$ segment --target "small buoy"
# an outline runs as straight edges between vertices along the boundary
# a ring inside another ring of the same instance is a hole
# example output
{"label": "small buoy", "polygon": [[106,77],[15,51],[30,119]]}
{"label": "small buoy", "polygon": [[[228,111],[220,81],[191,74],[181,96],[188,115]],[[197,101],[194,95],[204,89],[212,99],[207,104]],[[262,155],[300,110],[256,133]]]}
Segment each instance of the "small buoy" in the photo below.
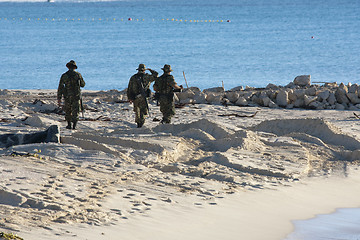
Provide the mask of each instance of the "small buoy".
{"label": "small buoy", "polygon": [[232,22],[229,20],[227,20],[227,22]]}
{"label": "small buoy", "polygon": [[311,36],[312,39],[314,39],[314,36]]}
{"label": "small buoy", "polygon": [[128,18],[128,21],[132,21],[132,18]]}

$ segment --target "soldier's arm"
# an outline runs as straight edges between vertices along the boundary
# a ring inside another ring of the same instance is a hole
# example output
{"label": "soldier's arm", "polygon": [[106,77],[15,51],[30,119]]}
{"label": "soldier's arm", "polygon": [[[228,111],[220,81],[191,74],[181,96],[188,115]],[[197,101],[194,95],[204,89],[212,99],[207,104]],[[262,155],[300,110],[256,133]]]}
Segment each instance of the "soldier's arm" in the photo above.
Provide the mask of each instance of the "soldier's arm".
{"label": "soldier's arm", "polygon": [[78,75],[79,73],[80,87],[85,87],[85,81],[84,81],[82,76],[79,72]]}
{"label": "soldier's arm", "polygon": [[60,79],[58,88],[57,92],[57,96],[58,104],[59,105],[61,104],[61,100],[63,95],[65,85],[64,87],[64,79],[63,74]]}
{"label": "soldier's arm", "polygon": [[180,85],[181,86],[177,85],[176,81],[175,83],[175,79],[174,78],[171,74],[169,78],[169,83],[171,87],[173,87],[175,89],[183,89],[183,87],[184,86]]}
{"label": "soldier's arm", "polygon": [[151,73],[151,75],[149,75],[149,82],[152,82],[156,80],[158,76],[158,72],[154,70],[148,68],[147,71],[148,69]]}
{"label": "soldier's arm", "polygon": [[129,101],[132,102],[134,99],[134,95],[133,91],[134,85],[134,77],[131,77],[129,81],[128,87],[127,90],[127,96]]}

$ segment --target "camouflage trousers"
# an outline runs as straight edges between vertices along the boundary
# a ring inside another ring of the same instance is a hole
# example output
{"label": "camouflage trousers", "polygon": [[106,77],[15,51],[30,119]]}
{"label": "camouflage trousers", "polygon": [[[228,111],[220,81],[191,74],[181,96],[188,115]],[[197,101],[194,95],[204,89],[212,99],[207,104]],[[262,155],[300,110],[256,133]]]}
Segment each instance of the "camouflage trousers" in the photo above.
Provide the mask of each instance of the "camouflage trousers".
{"label": "camouflage trousers", "polygon": [[146,103],[145,98],[141,97],[137,97],[133,102],[133,109],[135,113],[135,122],[138,124],[144,124],[147,113],[148,115],[148,110],[146,106]]}
{"label": "camouflage trousers", "polygon": [[64,110],[65,114],[65,120],[68,122],[77,122],[79,118],[80,106],[80,100],[66,99],[65,98],[65,102],[63,110]]}
{"label": "camouflage trousers", "polygon": [[171,121],[172,116],[176,115],[175,114],[175,105],[174,101],[172,97],[171,98],[167,96],[160,96],[159,101],[160,106],[160,110],[163,115],[163,122],[166,123],[170,123]]}

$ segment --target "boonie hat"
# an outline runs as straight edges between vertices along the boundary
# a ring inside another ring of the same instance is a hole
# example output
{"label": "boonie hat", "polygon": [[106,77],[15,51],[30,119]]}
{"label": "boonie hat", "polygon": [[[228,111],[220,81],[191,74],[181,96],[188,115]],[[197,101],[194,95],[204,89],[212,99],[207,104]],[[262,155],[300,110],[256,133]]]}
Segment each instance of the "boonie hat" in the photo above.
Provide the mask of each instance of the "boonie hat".
{"label": "boonie hat", "polygon": [[162,69],[164,72],[171,72],[172,70],[170,65],[167,64],[166,63]]}
{"label": "boonie hat", "polygon": [[74,60],[70,60],[66,65],[67,68],[70,68],[77,69],[77,66]]}
{"label": "boonie hat", "polygon": [[139,64],[138,68],[135,70],[146,70],[146,68],[145,64]]}

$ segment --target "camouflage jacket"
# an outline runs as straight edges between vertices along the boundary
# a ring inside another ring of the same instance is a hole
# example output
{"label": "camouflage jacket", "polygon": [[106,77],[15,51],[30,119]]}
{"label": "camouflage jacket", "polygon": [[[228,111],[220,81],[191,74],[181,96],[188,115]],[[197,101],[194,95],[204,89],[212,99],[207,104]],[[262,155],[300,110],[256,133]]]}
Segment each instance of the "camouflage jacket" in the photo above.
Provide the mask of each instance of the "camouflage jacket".
{"label": "camouflage jacket", "polygon": [[154,90],[158,93],[162,95],[169,95],[173,94],[174,87],[176,84],[174,77],[172,75],[168,75],[164,74],[163,75],[157,78],[154,84]]}
{"label": "camouflage jacket", "polygon": [[60,101],[63,95],[65,99],[70,99],[79,100],[80,98],[81,92],[80,87],[84,87],[85,86],[85,82],[82,77],[80,73],[73,70],[69,70],[61,76],[58,88],[57,95],[57,99]]}
{"label": "camouflage jacket", "polygon": [[[150,91],[149,90],[151,82],[155,81],[155,78],[156,80],[158,74],[156,71],[152,71],[152,73],[151,75],[146,73],[137,73],[135,74],[130,78],[127,90],[127,96],[129,100],[133,101],[142,91],[141,89],[142,87],[143,85],[144,92]],[[141,87],[141,84],[139,83],[143,83]]]}

